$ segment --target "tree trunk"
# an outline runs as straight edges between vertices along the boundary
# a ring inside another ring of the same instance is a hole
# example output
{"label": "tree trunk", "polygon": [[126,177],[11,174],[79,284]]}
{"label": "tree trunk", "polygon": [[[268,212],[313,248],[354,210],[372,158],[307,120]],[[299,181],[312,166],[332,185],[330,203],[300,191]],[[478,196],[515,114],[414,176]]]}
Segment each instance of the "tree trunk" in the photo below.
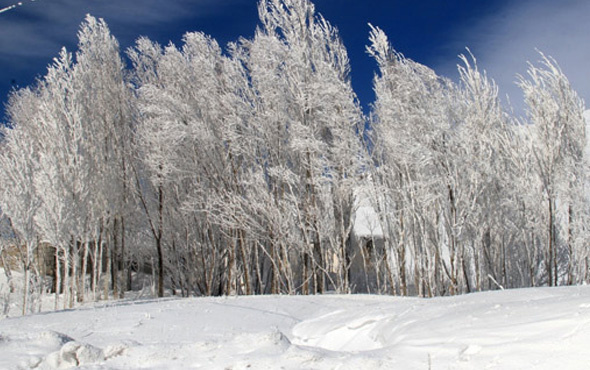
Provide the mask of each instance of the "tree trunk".
{"label": "tree trunk", "polygon": [[84,302],[85,298],[86,290],[86,278],[88,261],[89,249],[88,242],[84,242],[84,247],[82,259],[81,278],[79,282],[80,284],[78,287],[78,302]]}
{"label": "tree trunk", "polygon": [[110,290],[109,292],[110,281],[111,273],[110,275],[112,261],[111,258],[111,254],[108,249],[108,245],[106,252],[105,250],[106,264],[104,274],[104,282],[103,291],[104,299],[108,300],[110,295],[109,294]]}
{"label": "tree trunk", "polygon": [[55,272],[54,276],[55,300],[54,309],[57,310],[59,309],[59,301],[61,286],[61,268],[59,252],[59,249],[56,245],[55,250]]}
{"label": "tree trunk", "polygon": [[76,299],[77,295],[78,278],[79,256],[78,249],[74,237],[72,237],[70,249],[71,266],[71,270],[69,300],[69,307],[70,309],[74,307],[74,303]]}
{"label": "tree trunk", "polygon": [[25,251],[23,261],[24,282],[23,287],[23,299],[22,314],[23,316],[27,314],[28,310],[29,297],[30,283],[30,247],[28,243],[25,243]]}
{"label": "tree trunk", "polygon": [[244,271],[244,275],[245,295],[252,295],[249,268],[250,270],[250,265],[247,259],[246,249],[244,237],[244,230],[238,230],[238,239],[240,254],[241,254],[243,273]]}
{"label": "tree trunk", "polygon": [[279,266],[280,262],[278,257],[277,259],[277,248],[273,233],[271,230],[270,237],[270,251],[271,267],[270,265],[271,271],[271,294],[279,294]]}
{"label": "tree trunk", "polygon": [[113,298],[116,299],[119,297],[118,267],[119,262],[118,257],[118,218],[115,216],[113,225],[112,242],[112,248],[110,248],[111,258],[111,287],[113,294]]}
{"label": "tree trunk", "polygon": [[548,202],[548,247],[546,265],[548,277],[548,285],[553,287],[554,283],[553,267],[554,251],[554,228],[553,201],[551,197],[549,197]]}
{"label": "tree trunk", "polygon": [[309,295],[310,292],[309,287],[309,256],[308,252],[303,252],[303,264],[302,269],[303,267],[302,276],[303,281],[302,290],[302,294],[305,295]]}
{"label": "tree trunk", "polygon": [[159,185],[158,192],[158,217],[159,221],[157,235],[156,239],[156,243],[158,258],[158,288],[157,292],[159,298],[164,296],[164,262],[162,241],[163,227],[163,190],[162,185]]}
{"label": "tree trunk", "polygon": [[236,262],[235,261],[235,243],[231,243],[229,250],[228,262],[227,267],[227,279],[226,290],[225,294],[230,295],[235,295],[237,290],[236,288],[235,279],[237,279],[235,269]]}
{"label": "tree trunk", "polygon": [[568,264],[568,279],[567,284],[571,286],[574,282],[574,270],[575,266],[574,259],[575,258],[574,253],[574,245],[573,247],[574,241],[573,219],[574,217],[573,212],[573,208],[571,204],[569,204],[568,209],[568,255],[569,259]]}

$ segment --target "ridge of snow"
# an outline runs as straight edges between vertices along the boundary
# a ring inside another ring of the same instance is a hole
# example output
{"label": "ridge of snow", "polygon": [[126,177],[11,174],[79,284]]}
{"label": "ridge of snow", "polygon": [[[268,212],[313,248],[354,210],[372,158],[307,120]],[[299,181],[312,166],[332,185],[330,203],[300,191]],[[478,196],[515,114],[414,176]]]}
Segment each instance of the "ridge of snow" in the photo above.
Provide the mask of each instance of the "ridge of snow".
{"label": "ridge of snow", "polygon": [[279,296],[200,298],[113,302],[93,307],[0,320],[0,369],[25,368],[49,369],[74,367],[130,369],[143,368],[174,369],[181,368],[244,369],[248,368],[323,369],[393,368],[416,369],[478,368],[519,369],[585,368],[590,361],[587,345],[590,341],[590,286],[520,289],[429,299],[363,295]]}

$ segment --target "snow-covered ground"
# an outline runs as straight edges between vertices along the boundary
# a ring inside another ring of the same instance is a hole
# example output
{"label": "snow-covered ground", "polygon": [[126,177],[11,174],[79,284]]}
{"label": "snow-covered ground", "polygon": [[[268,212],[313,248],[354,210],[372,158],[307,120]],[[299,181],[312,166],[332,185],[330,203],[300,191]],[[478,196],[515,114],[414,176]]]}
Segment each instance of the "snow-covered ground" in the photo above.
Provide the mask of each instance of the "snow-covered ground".
{"label": "snow-covered ground", "polygon": [[375,296],[276,296],[174,299],[116,302],[100,306],[0,320],[0,369],[28,368],[49,369],[79,365],[88,369],[388,369],[587,369],[590,363],[590,287],[528,289],[481,293],[455,297],[428,299]]}

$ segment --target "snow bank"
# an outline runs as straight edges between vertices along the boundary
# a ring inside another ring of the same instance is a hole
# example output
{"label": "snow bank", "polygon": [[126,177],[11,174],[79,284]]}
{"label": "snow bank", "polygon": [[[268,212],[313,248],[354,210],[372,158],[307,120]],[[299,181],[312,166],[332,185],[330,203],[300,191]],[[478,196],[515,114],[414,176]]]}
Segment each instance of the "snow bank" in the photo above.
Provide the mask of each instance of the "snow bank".
{"label": "snow bank", "polygon": [[53,369],[76,367],[129,369],[148,368],[168,369],[189,368],[223,369],[272,368],[299,369],[389,369],[393,368],[414,369],[520,369],[524,368],[551,369],[557,368],[584,369],[590,361],[590,287],[569,287],[565,288],[543,288],[481,293],[456,297],[428,299],[375,296],[272,296],[227,298],[171,299],[113,303],[95,307],[0,320],[0,369],[26,368]]}

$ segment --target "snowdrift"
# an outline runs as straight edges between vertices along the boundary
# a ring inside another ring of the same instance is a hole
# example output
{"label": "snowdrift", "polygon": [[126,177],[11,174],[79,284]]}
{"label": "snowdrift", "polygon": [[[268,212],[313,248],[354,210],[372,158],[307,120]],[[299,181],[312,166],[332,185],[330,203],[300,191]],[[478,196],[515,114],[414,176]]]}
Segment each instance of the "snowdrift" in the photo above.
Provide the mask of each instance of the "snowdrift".
{"label": "snowdrift", "polygon": [[89,369],[181,369],[195,368],[218,369],[464,369],[585,369],[590,361],[590,287],[563,287],[489,292],[453,297],[427,299],[378,296],[276,296],[176,299],[117,302],[95,307],[0,320],[0,369],[26,368],[49,369],[79,367]]}

